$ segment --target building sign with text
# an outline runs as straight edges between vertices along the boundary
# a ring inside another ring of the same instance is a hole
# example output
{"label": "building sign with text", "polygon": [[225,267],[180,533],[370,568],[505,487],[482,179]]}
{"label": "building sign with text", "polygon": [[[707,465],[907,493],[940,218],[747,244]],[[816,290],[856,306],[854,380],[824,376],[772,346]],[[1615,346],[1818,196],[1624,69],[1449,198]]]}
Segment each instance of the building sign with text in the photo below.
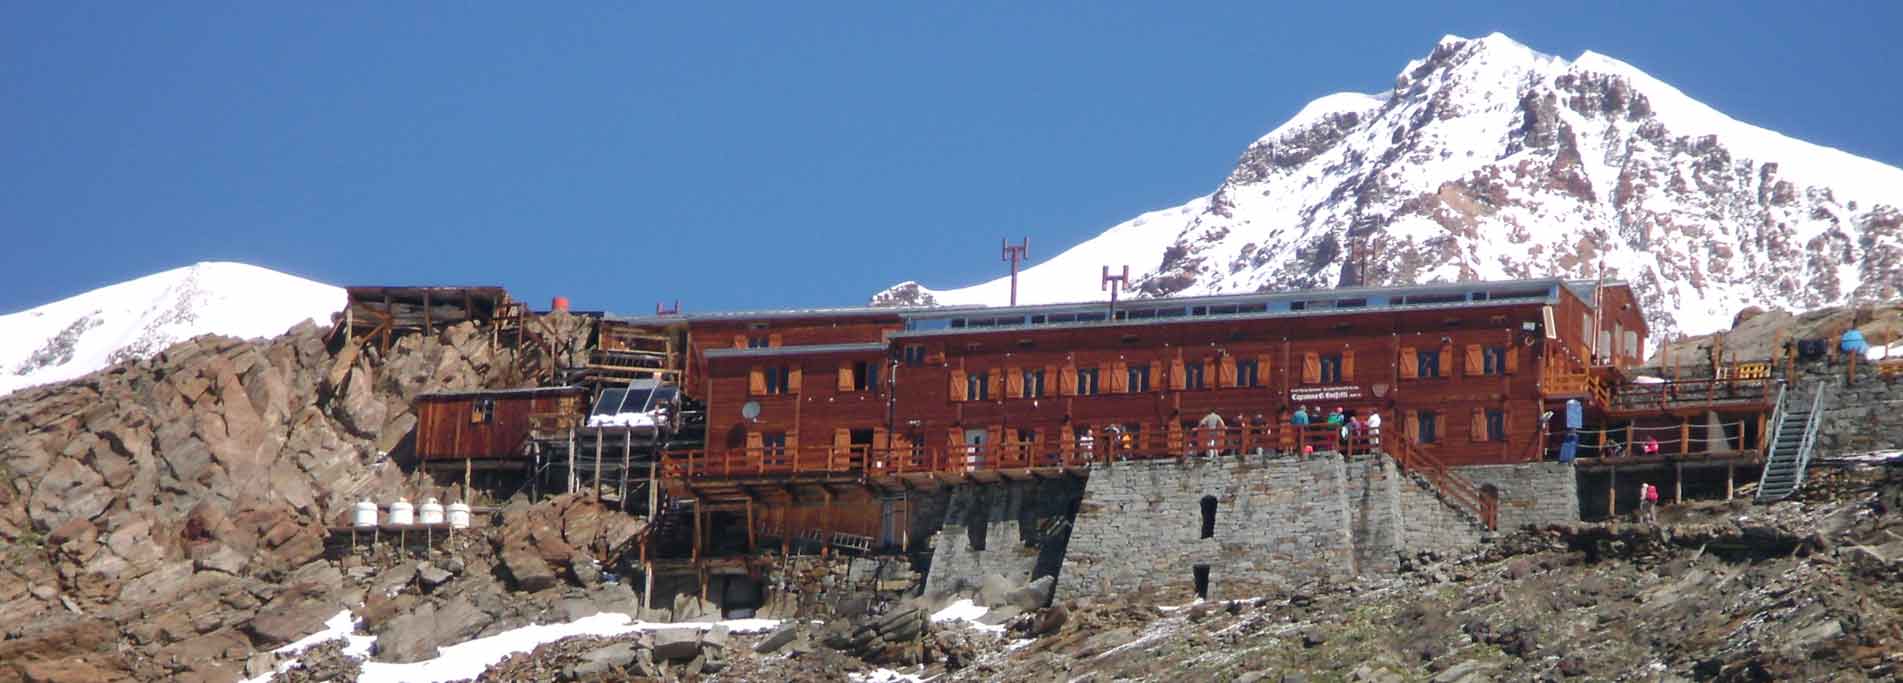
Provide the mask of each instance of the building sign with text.
{"label": "building sign with text", "polygon": [[1345,401],[1360,400],[1368,397],[1366,390],[1360,385],[1325,385],[1299,387],[1290,390],[1290,401],[1296,403]]}

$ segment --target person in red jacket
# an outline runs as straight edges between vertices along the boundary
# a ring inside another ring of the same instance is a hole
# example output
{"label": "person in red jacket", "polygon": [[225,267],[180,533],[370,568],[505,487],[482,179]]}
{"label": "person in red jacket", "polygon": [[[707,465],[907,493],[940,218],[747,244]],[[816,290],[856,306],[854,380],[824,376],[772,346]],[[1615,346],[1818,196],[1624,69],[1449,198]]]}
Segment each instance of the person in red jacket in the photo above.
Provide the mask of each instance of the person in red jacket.
{"label": "person in red jacket", "polygon": [[1640,522],[1650,524],[1656,524],[1657,520],[1656,514],[1659,498],[1658,488],[1650,483],[1642,483],[1641,489],[1640,514]]}

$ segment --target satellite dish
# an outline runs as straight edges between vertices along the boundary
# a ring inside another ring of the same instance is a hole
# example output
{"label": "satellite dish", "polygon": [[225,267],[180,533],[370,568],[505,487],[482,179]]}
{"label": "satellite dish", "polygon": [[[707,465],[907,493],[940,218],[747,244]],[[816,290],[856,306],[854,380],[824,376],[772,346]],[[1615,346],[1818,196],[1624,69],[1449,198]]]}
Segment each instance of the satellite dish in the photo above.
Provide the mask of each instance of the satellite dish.
{"label": "satellite dish", "polygon": [[760,404],[756,401],[747,401],[741,408],[741,416],[749,421],[757,419],[760,413]]}

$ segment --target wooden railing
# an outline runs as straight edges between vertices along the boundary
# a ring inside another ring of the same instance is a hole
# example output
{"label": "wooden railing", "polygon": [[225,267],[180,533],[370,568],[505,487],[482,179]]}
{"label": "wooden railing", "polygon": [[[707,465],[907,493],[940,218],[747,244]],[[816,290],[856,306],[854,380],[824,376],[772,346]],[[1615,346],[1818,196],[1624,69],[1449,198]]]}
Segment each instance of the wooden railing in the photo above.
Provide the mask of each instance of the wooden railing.
{"label": "wooden railing", "polygon": [[662,454],[661,468],[664,478],[708,480],[790,476],[876,478],[918,474],[949,475],[1109,465],[1118,462],[1266,452],[1291,454],[1299,458],[1326,452],[1354,455],[1381,452],[1390,455],[1403,469],[1421,474],[1452,502],[1466,509],[1490,529],[1497,528],[1497,501],[1398,431],[1347,430],[1332,424],[1296,425],[1282,424],[1139,434],[1118,433],[1060,444],[1011,442],[953,447],[886,447],[873,446],[734,449],[712,453],[700,450],[670,451]]}
{"label": "wooden railing", "polygon": [[1607,405],[1614,409],[1665,409],[1681,407],[1747,403],[1767,404],[1774,398],[1776,381],[1767,376],[1753,373],[1713,379],[1670,380],[1653,383],[1632,383],[1621,385],[1614,390]]}
{"label": "wooden railing", "polygon": [[1384,449],[1405,470],[1420,474],[1436,487],[1445,497],[1464,508],[1490,530],[1496,530],[1498,526],[1499,501],[1496,495],[1482,490],[1410,439],[1403,437],[1391,439]]}

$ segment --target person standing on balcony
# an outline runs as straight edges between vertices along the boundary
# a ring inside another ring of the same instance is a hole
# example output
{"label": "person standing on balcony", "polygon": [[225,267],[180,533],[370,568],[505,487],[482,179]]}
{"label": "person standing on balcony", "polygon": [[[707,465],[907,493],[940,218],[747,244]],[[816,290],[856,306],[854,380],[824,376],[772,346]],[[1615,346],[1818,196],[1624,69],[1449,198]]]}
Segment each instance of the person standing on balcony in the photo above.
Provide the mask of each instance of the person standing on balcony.
{"label": "person standing on balcony", "polygon": [[1206,451],[1206,457],[1213,458],[1220,454],[1220,446],[1223,435],[1226,430],[1226,422],[1216,411],[1212,410],[1198,422],[1198,429],[1202,432]]}
{"label": "person standing on balcony", "polygon": [[1298,406],[1292,416],[1290,422],[1293,426],[1304,427],[1308,425],[1310,421],[1306,406]]}
{"label": "person standing on balcony", "polygon": [[1365,426],[1368,437],[1368,441],[1371,446],[1378,447],[1380,443],[1381,418],[1377,410],[1371,409],[1369,414],[1365,422]]}
{"label": "person standing on balcony", "polygon": [[1648,435],[1642,446],[1642,450],[1643,454],[1648,456],[1660,454],[1660,445],[1658,441],[1654,436]]}

